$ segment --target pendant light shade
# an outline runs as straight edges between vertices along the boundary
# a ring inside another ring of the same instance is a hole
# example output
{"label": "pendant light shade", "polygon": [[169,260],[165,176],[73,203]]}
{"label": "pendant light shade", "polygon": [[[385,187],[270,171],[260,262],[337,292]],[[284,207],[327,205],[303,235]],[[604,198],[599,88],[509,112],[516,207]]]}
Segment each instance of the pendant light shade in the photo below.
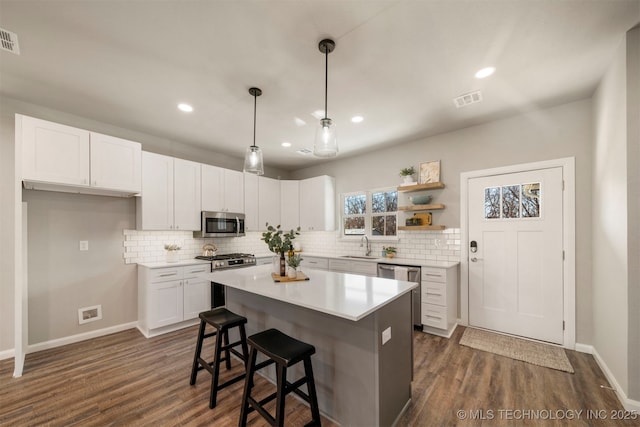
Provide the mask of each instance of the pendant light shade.
{"label": "pendant light shade", "polygon": [[249,93],[254,97],[254,117],[253,144],[247,148],[244,161],[244,172],[252,173],[258,175],[264,175],[263,157],[261,149],[255,145],[256,137],[256,119],[257,101],[257,97],[261,95],[262,91],[258,88],[253,87],[249,89]]}
{"label": "pendant light shade", "polygon": [[337,138],[335,125],[327,115],[328,83],[328,54],[334,50],[335,46],[335,42],[329,39],[325,39],[319,42],[319,51],[325,54],[325,113],[324,118],[320,120],[316,133],[314,147],[314,155],[318,157],[335,157],[338,152]]}

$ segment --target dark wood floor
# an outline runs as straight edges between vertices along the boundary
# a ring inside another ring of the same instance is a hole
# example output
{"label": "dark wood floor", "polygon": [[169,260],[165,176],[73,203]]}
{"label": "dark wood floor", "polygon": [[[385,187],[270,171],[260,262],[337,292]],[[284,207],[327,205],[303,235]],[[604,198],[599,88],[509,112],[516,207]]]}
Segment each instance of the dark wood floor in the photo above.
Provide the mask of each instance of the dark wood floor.
{"label": "dark wood floor", "polygon": [[[193,327],[147,340],[136,329],[28,355],[23,377],[12,378],[13,360],[0,361],[0,426],[137,426],[142,425],[165,426],[236,426],[242,390],[241,382],[219,392],[218,407],[213,410],[208,409],[209,375],[201,371],[196,386],[189,386],[189,376],[197,329]],[[398,426],[419,426],[639,426],[640,420],[612,422],[611,411],[623,410],[612,391],[599,386],[608,384],[591,355],[568,351],[568,356],[576,371],[574,375],[532,365],[457,345],[464,328],[459,328],[450,340],[415,332],[415,374],[411,403]],[[287,425],[302,426],[309,420],[309,410],[290,396],[287,401]],[[579,418],[570,421],[557,419],[565,410],[584,411]],[[556,419],[540,420],[517,410],[547,410],[552,412],[538,412],[539,416]],[[265,393],[271,390],[271,385],[259,377],[256,386]],[[606,420],[588,419],[587,410],[591,410],[607,416]],[[267,425],[254,412],[249,419],[252,426]],[[236,362],[233,372],[241,370],[241,364]],[[323,418],[323,426],[335,425]],[[458,411],[464,411],[465,420]]]}

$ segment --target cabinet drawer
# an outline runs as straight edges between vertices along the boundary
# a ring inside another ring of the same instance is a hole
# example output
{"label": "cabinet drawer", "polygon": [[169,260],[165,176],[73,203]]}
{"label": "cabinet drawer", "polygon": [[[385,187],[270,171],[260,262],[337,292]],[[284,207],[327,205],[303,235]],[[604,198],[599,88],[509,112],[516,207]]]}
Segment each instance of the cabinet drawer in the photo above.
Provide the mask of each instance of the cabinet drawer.
{"label": "cabinet drawer", "polygon": [[325,270],[329,268],[328,258],[307,257],[303,255],[303,257],[302,266],[310,268],[319,269],[323,269]]}
{"label": "cabinet drawer", "polygon": [[341,260],[330,259],[329,262],[329,269],[333,271],[350,272],[351,263],[349,261]]}
{"label": "cabinet drawer", "polygon": [[200,265],[195,265],[187,266],[183,267],[184,278],[199,276],[203,274],[211,272],[211,264],[202,264]]}
{"label": "cabinet drawer", "polygon": [[373,277],[377,276],[377,264],[370,262],[363,262],[351,261],[351,265],[350,272],[357,274],[360,274]]}
{"label": "cabinet drawer", "polygon": [[421,316],[423,325],[434,327],[434,328],[445,329],[447,328],[447,308],[443,306],[428,304],[423,303]]}
{"label": "cabinet drawer", "polygon": [[446,283],[428,282],[423,282],[421,288],[422,286],[422,303],[426,303],[445,306],[446,304]]}
{"label": "cabinet drawer", "polygon": [[165,268],[151,269],[149,273],[149,282],[160,282],[179,279],[182,278],[182,271],[181,267],[169,267]]}
{"label": "cabinet drawer", "polygon": [[422,267],[422,281],[440,282],[445,283],[446,281],[446,269],[437,268],[429,267]]}

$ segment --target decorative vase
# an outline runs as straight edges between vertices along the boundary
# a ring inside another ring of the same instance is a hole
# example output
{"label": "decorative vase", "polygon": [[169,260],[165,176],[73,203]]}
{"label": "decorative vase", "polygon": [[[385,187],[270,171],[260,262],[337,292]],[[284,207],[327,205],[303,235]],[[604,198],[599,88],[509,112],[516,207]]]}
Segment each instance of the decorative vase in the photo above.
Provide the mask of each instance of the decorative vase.
{"label": "decorative vase", "polygon": [[279,263],[279,275],[282,277],[286,276],[286,264],[285,255],[284,251],[282,252],[281,253]]}
{"label": "decorative vase", "polygon": [[387,252],[389,253],[386,253],[386,257],[389,258],[394,258],[395,254],[391,252]]}
{"label": "decorative vase", "polygon": [[410,185],[414,184],[413,177],[412,175],[405,175],[407,176],[403,176],[403,185]]}
{"label": "decorative vase", "polygon": [[289,267],[288,269],[288,273],[287,274],[289,278],[293,279],[297,278],[297,269],[293,267]]}
{"label": "decorative vase", "polygon": [[167,250],[166,253],[166,262],[169,263],[178,262],[179,259],[177,250]]}
{"label": "decorative vase", "polygon": [[276,255],[275,254],[272,258],[272,272],[277,275],[281,274],[280,273],[280,257]]}

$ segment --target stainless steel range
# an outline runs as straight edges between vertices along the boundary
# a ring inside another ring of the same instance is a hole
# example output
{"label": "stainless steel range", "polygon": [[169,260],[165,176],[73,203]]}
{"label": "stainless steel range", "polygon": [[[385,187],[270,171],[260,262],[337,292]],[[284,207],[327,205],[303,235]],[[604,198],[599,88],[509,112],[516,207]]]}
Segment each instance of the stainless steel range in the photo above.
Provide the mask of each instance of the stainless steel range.
{"label": "stainless steel range", "polygon": [[[237,268],[256,266],[256,259],[253,254],[235,253],[230,254],[224,254],[212,256],[196,256],[196,259],[211,261],[211,270],[212,272]],[[214,308],[226,305],[225,304],[225,286],[221,284],[211,281],[211,307]]]}
{"label": "stainless steel range", "polygon": [[212,272],[214,271],[233,268],[247,267],[256,265],[256,259],[253,254],[235,253],[230,254],[226,254],[211,256],[196,256],[196,259],[211,261],[212,265]]}

